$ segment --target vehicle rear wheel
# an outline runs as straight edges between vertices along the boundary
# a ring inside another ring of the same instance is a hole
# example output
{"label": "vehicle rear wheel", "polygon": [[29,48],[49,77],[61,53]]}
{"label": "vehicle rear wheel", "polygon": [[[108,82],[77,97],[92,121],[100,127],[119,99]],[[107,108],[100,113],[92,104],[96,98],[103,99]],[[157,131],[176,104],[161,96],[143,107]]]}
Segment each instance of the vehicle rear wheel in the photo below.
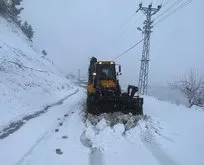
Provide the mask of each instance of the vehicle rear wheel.
{"label": "vehicle rear wheel", "polygon": [[92,95],[88,95],[87,98],[87,113],[94,115],[99,115],[100,114],[99,109],[97,106],[97,104],[95,100],[94,101],[94,96]]}

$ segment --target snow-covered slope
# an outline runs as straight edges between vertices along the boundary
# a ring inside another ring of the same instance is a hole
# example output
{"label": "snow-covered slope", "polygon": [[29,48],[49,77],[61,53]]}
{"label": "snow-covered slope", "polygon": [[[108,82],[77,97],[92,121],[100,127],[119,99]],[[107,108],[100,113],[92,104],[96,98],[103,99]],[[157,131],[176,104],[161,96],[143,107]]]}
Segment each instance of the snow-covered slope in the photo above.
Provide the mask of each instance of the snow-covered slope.
{"label": "snow-covered slope", "polygon": [[47,105],[51,104],[64,97],[74,90],[70,83],[55,67],[50,61],[41,54],[34,50],[32,43],[28,41],[19,28],[10,20],[0,15],[0,127],[6,125],[9,121],[13,120],[17,120],[22,117],[29,114],[33,113],[42,109]]}

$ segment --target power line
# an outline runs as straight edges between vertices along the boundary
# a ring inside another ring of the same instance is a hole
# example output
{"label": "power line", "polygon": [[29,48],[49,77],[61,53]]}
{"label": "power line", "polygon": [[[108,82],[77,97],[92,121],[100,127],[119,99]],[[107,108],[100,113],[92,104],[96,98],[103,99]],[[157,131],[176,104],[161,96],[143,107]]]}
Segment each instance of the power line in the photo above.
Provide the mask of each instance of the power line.
{"label": "power line", "polygon": [[152,25],[155,25],[164,20],[178,11],[186,6],[192,2],[192,0],[187,0],[187,1],[178,6],[173,10],[166,15],[161,18]]}
{"label": "power line", "polygon": [[[154,19],[155,20],[156,20],[167,13],[168,12],[170,11],[176,6],[183,1],[185,0],[179,0],[177,1],[176,1],[172,4],[165,10]],[[172,0],[168,1],[169,2]],[[185,3],[185,2],[184,1],[184,3]]]}
{"label": "power line", "polygon": [[[115,60],[119,58],[124,55],[137,46],[145,39],[143,39],[139,41],[135,44],[129,48],[119,55],[112,59],[113,60]],[[79,69],[80,70],[81,70],[86,67],[88,66],[85,66]]]}
{"label": "power line", "polygon": [[[166,13],[167,13],[167,14],[168,15],[166,15],[160,19],[155,23],[152,25],[156,25],[157,24],[168,17],[174,13],[178,10],[184,7],[189,4],[192,0],[188,0],[183,3],[182,4],[178,6],[173,10],[171,10],[173,11],[170,10],[184,0],[179,0],[175,2],[169,7],[161,14],[157,17],[156,17],[155,21],[157,19]],[[111,60],[115,60],[126,54],[131,50],[137,46],[143,41],[144,41],[144,37],[143,39],[139,41],[135,44],[130,47],[122,53],[117,56]],[[131,20],[137,12],[136,12],[131,16],[129,17],[127,21]],[[168,1],[165,3],[164,2],[164,6],[165,6],[174,0],[170,0]],[[143,16],[143,15],[139,17],[134,23],[135,23],[140,20]],[[121,26],[121,27],[125,25],[125,24],[124,22]],[[170,11],[172,11],[170,12],[168,13],[166,12]]]}
{"label": "power line", "polygon": [[[144,17],[143,16],[142,14],[138,19],[135,19],[137,20],[132,23],[135,24],[140,20],[142,20],[140,19]],[[123,30],[120,34],[120,36],[124,35],[125,34],[125,30]]]}
{"label": "power line", "polygon": [[[119,58],[127,53],[141,43],[144,39],[143,39],[139,41],[135,44],[130,47],[122,53],[117,56],[111,60],[115,60]],[[79,69],[81,70],[86,67],[88,66],[85,66]]]}
{"label": "power line", "polygon": [[161,3],[163,6],[164,0],[162,0],[162,3]]}
{"label": "power line", "polygon": [[120,28],[121,28],[129,21],[136,15],[136,12],[134,12],[134,14],[129,17],[123,24],[121,24]]}
{"label": "power line", "polygon": [[[143,41],[144,41],[144,37],[143,39],[139,41],[135,44],[119,55],[112,59],[113,60],[115,60],[119,58],[127,53],[138,45]],[[171,13],[172,14],[178,10],[189,4],[192,0],[187,0],[187,1],[180,5],[167,15],[165,17],[166,19],[168,15],[169,17]],[[157,25],[156,24],[164,19],[164,17],[160,18],[163,19],[158,21],[153,25]],[[179,1],[179,3],[184,0],[180,0],[176,2],[173,4],[178,4]],[[165,3],[163,4],[167,4],[166,5],[170,2],[174,0],[170,0]],[[142,18],[142,16],[138,18],[138,20]],[[136,24],[137,19],[135,22]],[[172,5],[171,6],[172,8]]]}
{"label": "power line", "polygon": [[119,58],[127,53],[135,47],[141,43],[144,39],[141,40],[132,46],[122,53],[111,60],[115,60]]}
{"label": "power line", "polygon": [[136,24],[143,16],[142,14],[133,24]]}
{"label": "power line", "polygon": [[[170,3],[171,2],[175,0],[168,0],[163,4],[163,8],[164,7]],[[162,1],[162,3],[163,3],[163,2]]]}
{"label": "power line", "polygon": [[[156,20],[157,19],[168,12],[169,11],[170,11],[177,5],[184,0],[177,0],[169,6],[168,6],[169,7],[165,10],[154,19]],[[167,6],[167,4],[168,4],[174,0],[170,0],[166,2],[164,6]]]}

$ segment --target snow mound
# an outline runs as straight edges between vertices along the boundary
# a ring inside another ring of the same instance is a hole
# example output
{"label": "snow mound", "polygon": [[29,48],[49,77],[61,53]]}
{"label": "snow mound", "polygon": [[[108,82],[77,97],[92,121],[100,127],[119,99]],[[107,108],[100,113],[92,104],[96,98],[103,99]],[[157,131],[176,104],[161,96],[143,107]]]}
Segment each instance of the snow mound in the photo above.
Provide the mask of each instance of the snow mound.
{"label": "snow mound", "polygon": [[89,114],[87,116],[88,122],[89,122],[94,126],[100,125],[100,123],[104,123],[104,122],[111,127],[113,127],[118,124],[123,124],[126,131],[136,126],[138,121],[143,118],[149,118],[146,116],[140,116],[142,115],[135,116],[131,114],[124,114],[120,112],[115,112],[113,113],[105,113],[98,116],[93,115]]}
{"label": "snow mound", "polygon": [[64,97],[70,93],[74,88],[70,83],[55,67],[48,59],[34,49],[31,42],[27,40],[18,27],[10,20],[0,16],[0,62],[0,78],[1,76],[0,85],[0,127],[6,124],[12,120],[17,120],[28,114],[38,111],[44,107]]}

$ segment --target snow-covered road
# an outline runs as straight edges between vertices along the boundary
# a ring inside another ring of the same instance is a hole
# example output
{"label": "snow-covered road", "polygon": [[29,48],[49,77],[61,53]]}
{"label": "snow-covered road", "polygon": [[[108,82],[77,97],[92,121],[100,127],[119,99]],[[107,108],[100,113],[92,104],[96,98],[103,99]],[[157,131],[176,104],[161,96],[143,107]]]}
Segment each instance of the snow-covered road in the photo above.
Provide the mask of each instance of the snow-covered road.
{"label": "snow-covered road", "polygon": [[30,120],[21,128],[6,138],[0,141],[0,156],[1,164],[8,165],[65,165],[69,164],[84,165],[111,165],[115,164],[120,165],[133,165],[137,164],[146,165],[193,165],[199,165],[204,164],[204,160],[202,156],[202,152],[204,147],[202,125],[204,124],[203,117],[203,112],[199,110],[192,110],[156,100],[152,98],[146,98],[145,109],[146,116],[142,117],[138,121],[131,117],[128,119],[129,123],[125,125],[123,121],[114,125],[103,117],[95,123],[86,119],[84,114],[85,90],[79,87],[79,92],[66,99],[63,104],[53,107],[46,113],[34,119]]}
{"label": "snow-covered road", "polygon": [[[42,143],[46,141],[52,137],[54,138],[54,134],[60,133],[56,131],[61,127],[60,123],[64,123],[67,117],[68,122],[69,120],[69,116],[73,113],[78,113],[81,108],[79,108],[82,103],[81,97],[83,92],[81,89],[81,91],[76,93],[76,94],[69,97],[68,96],[67,100],[63,102],[65,103],[58,106],[53,107],[46,113],[37,118],[30,120],[24,124],[24,126],[20,129],[6,138],[2,140],[0,140],[0,157],[1,163],[2,161],[4,165],[8,165],[21,164],[28,160],[30,156],[35,157],[35,150],[39,148],[39,146],[43,146],[49,150],[50,149],[46,147],[48,146],[41,145]],[[40,151],[40,155],[45,158],[46,156],[46,152]],[[70,131],[74,133],[74,129],[73,127]],[[55,149],[53,151],[55,154]],[[63,129],[65,127],[63,126],[62,126]]]}
{"label": "snow-covered road", "polygon": [[63,104],[64,101],[73,95],[74,95],[78,92],[80,91],[76,89],[76,90],[71,91],[69,95],[68,95],[62,99],[56,102],[49,105],[46,105],[43,109],[38,111],[31,114],[26,115],[20,119],[19,120],[10,122],[7,126],[4,126],[4,128],[0,130],[0,139],[3,139],[7,137],[11,134],[13,133],[22,127],[26,122],[43,114],[44,113],[46,113],[49,109],[59,105]]}

